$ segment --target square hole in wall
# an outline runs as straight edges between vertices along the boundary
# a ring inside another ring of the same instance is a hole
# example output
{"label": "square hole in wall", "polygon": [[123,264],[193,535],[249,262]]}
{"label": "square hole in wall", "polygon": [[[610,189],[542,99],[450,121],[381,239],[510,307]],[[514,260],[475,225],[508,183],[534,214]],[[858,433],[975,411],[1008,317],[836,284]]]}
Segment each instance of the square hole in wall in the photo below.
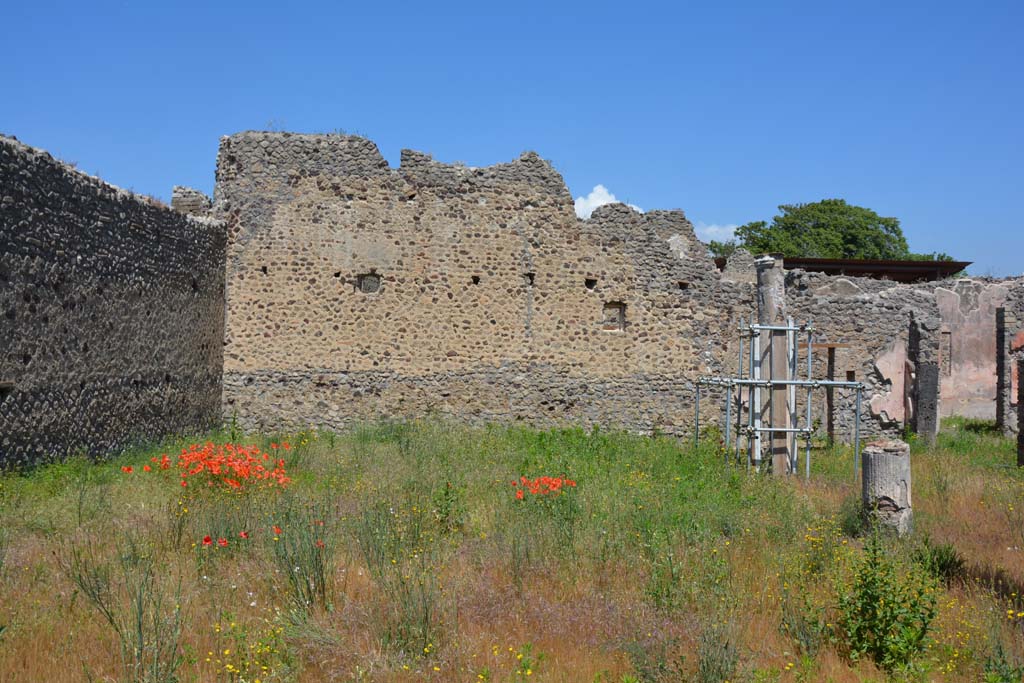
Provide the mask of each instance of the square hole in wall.
{"label": "square hole in wall", "polygon": [[624,331],[626,319],[626,305],[621,302],[609,302],[604,304],[603,311],[604,316],[602,324],[602,328],[607,331]]}
{"label": "square hole in wall", "polygon": [[689,289],[690,285],[690,283],[685,281],[678,281],[677,284],[677,288],[681,291],[685,291]]}
{"label": "square hole in wall", "polygon": [[360,292],[365,293],[375,293],[379,291],[381,284],[381,276],[372,270],[368,273],[357,275],[357,287]]}
{"label": "square hole in wall", "polygon": [[526,285],[533,287],[535,281],[535,272],[529,272],[525,274]]}
{"label": "square hole in wall", "polygon": [[585,278],[585,285],[586,289],[591,290],[595,289],[597,283],[597,279],[593,278]]}
{"label": "square hole in wall", "polygon": [[471,278],[471,283],[474,285],[479,285],[481,280],[481,279],[479,275],[473,275]]}
{"label": "square hole in wall", "polygon": [[2,403],[7,397],[13,393],[14,389],[14,382],[0,382],[0,403]]}
{"label": "square hole in wall", "polygon": [[846,373],[846,381],[853,382],[857,381],[856,378],[856,370],[848,370]]}

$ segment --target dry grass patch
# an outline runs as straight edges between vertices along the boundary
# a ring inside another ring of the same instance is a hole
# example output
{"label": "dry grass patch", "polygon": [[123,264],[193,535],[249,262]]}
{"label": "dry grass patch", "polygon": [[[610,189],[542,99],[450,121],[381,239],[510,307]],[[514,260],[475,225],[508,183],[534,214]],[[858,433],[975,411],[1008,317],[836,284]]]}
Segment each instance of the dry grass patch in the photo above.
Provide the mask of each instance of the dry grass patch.
{"label": "dry grass patch", "polygon": [[[71,461],[0,479],[1,553],[0,680],[96,681],[521,681],[716,681],[1011,680],[1024,658],[1024,610],[1018,588],[1024,581],[1024,479],[1013,466],[1012,443],[974,423],[953,422],[933,449],[914,447],[913,464],[917,533],[911,540],[881,539],[894,576],[933,585],[937,615],[927,624],[927,638],[894,666],[851,655],[849,615],[841,619],[839,596],[856,590],[866,538],[856,515],[851,452],[841,449],[816,449],[812,481],[780,481],[725,466],[713,438],[698,448],[672,439],[580,430],[474,429],[429,423],[366,425],[344,434],[238,435],[247,456],[231,464],[217,447],[177,467],[176,456],[191,443],[169,443],[104,462]],[[272,477],[253,476],[248,468],[265,462]]]}

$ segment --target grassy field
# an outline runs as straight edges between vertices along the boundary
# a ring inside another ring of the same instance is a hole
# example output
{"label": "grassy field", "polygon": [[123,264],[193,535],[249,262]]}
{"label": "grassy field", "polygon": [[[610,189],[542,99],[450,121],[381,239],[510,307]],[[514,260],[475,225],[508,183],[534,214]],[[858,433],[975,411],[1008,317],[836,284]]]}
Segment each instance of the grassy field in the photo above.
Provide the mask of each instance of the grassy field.
{"label": "grassy field", "polygon": [[[777,480],[725,465],[714,435],[698,448],[674,439],[582,430],[537,431],[518,427],[471,429],[437,422],[367,426],[342,434],[215,435],[163,444],[96,464],[78,460],[0,477],[0,680],[5,681],[581,681],[1021,681],[1024,661],[1024,477],[1014,466],[1014,445],[978,422],[948,423],[935,448],[913,448],[915,535],[902,542],[863,528],[849,449],[816,450],[812,480]],[[232,464],[202,452],[206,441],[254,446]]]}

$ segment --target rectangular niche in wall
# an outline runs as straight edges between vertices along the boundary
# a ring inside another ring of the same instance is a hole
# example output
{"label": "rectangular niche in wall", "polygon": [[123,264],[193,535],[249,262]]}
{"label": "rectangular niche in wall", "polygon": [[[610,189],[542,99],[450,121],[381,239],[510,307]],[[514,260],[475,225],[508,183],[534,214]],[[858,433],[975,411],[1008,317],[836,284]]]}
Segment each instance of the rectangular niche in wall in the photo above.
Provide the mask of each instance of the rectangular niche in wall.
{"label": "rectangular niche in wall", "polygon": [[950,329],[941,329],[940,334],[940,362],[944,376],[951,376],[952,372],[952,335]]}
{"label": "rectangular niche in wall", "polygon": [[621,302],[606,302],[603,308],[604,317],[603,319],[602,328],[607,331],[624,331],[626,319],[626,305]]}
{"label": "rectangular niche in wall", "polygon": [[360,292],[365,293],[375,293],[379,291],[381,283],[381,276],[372,270],[368,273],[357,275],[357,287]]}

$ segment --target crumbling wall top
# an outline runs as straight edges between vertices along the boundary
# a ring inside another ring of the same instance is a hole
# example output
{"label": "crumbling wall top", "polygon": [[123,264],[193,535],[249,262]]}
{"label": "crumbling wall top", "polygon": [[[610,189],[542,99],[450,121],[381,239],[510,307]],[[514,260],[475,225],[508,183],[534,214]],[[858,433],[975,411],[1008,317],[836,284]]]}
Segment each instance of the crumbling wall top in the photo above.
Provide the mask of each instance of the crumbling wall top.
{"label": "crumbling wall top", "polygon": [[485,189],[492,190],[504,187],[528,187],[535,191],[571,200],[571,195],[562,177],[548,161],[531,151],[526,152],[514,161],[482,167],[472,167],[461,164],[448,164],[434,160],[430,154],[404,148],[401,153],[400,172],[405,179],[415,185],[452,189]]}
{"label": "crumbling wall top", "polygon": [[739,247],[727,258],[725,266],[721,274],[721,278],[726,281],[750,283],[752,284],[756,282],[756,273],[753,255],[746,248]]}
{"label": "crumbling wall top", "polygon": [[[171,213],[172,208],[157,198],[124,189],[82,171],[73,165],[59,159],[44,150],[30,146],[11,136],[0,134],[0,155],[6,158],[6,167],[13,167],[13,159],[21,159],[19,166],[26,167],[28,173],[48,173],[56,166],[66,186],[61,191],[84,202],[88,197],[93,201],[109,201],[121,203],[125,208],[144,212]],[[221,221],[198,215],[188,215],[183,218],[200,235],[214,239],[222,233],[223,225]],[[129,225],[128,229],[134,229],[135,225]]]}
{"label": "crumbling wall top", "polygon": [[304,134],[248,131],[222,138],[217,165],[217,184],[242,183],[255,189],[264,188],[274,184],[293,184],[303,178],[319,176],[353,177],[375,177],[391,175],[397,180],[401,178],[413,185],[458,192],[528,187],[537,192],[571,200],[571,195],[562,177],[549,163],[534,152],[526,152],[514,161],[483,167],[473,167],[436,161],[427,153],[402,149],[400,169],[391,169],[372,140],[357,136],[336,134]]}
{"label": "crumbling wall top", "polygon": [[171,206],[174,210],[187,215],[204,217],[210,214],[212,207],[212,202],[209,196],[198,190],[190,187],[174,185],[172,189],[172,195]]}

